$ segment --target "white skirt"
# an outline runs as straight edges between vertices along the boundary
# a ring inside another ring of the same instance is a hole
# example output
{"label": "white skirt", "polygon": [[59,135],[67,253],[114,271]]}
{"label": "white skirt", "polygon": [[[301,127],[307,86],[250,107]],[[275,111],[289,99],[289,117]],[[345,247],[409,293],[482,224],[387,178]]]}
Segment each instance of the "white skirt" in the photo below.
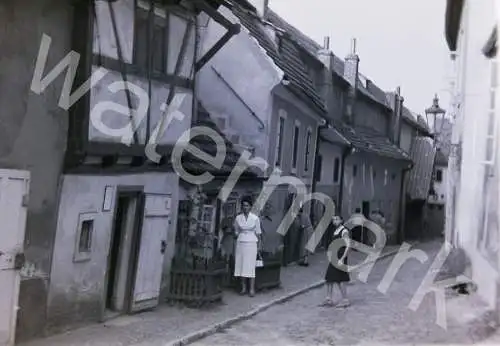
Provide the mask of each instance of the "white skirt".
{"label": "white skirt", "polygon": [[236,277],[255,278],[255,273],[257,254],[257,242],[243,242],[237,241],[235,255],[235,265],[234,276]]}

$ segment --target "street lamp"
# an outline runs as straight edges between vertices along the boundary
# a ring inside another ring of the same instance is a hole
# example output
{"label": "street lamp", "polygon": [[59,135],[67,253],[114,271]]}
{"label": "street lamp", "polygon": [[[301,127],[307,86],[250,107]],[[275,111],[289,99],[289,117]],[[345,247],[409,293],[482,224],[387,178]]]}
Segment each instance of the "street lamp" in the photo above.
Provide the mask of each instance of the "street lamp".
{"label": "street lamp", "polygon": [[[431,132],[434,138],[433,149],[439,151],[440,151],[438,138],[443,128],[444,120],[444,116],[447,112],[439,106],[439,99],[436,93],[433,100],[432,106],[426,109],[425,112],[427,124],[431,130]],[[435,158],[432,167],[431,179],[429,187],[429,192],[425,202],[424,211],[424,234],[429,232],[429,216],[428,212],[429,206],[429,197],[437,197],[434,185],[436,179],[435,172]],[[439,116],[442,118],[439,130],[437,128],[437,121]],[[433,122],[430,125],[430,119]]]}
{"label": "street lamp", "polygon": [[[437,135],[439,135],[442,129],[444,124],[444,116],[446,112],[446,111],[439,106],[439,99],[437,95],[438,94],[435,94],[432,106],[426,109],[425,111],[427,123],[430,128],[431,128],[431,131],[434,136],[434,144],[436,147],[437,143]],[[438,132],[436,121],[437,123],[438,116],[441,116],[443,119],[442,119],[439,131]],[[429,115],[433,116],[432,117],[432,127],[429,121]]]}

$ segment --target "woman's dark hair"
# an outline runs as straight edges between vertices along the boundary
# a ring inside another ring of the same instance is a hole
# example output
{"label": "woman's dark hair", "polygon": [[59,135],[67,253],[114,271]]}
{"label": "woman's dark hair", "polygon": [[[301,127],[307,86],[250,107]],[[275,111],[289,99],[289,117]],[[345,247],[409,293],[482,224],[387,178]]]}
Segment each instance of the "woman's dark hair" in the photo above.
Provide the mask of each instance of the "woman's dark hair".
{"label": "woman's dark hair", "polygon": [[241,201],[241,205],[244,205],[242,204],[247,203],[251,205],[251,206],[253,205],[253,201],[252,197],[248,196],[243,196],[245,197],[242,197]]}

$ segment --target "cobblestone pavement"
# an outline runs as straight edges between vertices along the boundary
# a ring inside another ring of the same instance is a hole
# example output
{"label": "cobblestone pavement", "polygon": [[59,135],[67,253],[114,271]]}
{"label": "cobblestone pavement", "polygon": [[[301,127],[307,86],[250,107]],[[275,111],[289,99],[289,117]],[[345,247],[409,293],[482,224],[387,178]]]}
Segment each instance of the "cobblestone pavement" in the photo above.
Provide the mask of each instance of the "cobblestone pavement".
{"label": "cobblestone pavement", "polygon": [[[291,265],[282,269],[281,274],[282,288],[259,293],[254,298],[242,297],[233,292],[225,291],[223,304],[204,309],[192,309],[175,306],[162,305],[154,311],[136,315],[120,317],[103,324],[98,324],[68,332],[64,334],[21,344],[25,346],[121,346],[144,345],[164,345],[169,342],[185,336],[195,331],[200,330],[247,312],[257,307],[314,283],[323,279],[327,259],[325,253],[318,253],[311,257],[310,266],[306,268],[295,265]],[[365,255],[355,254],[361,260]],[[394,251],[396,247],[385,249],[389,251]]]}
{"label": "cobblestone pavement", "polygon": [[349,287],[352,304],[348,309],[327,308],[318,306],[325,294],[323,289],[313,290],[282,305],[274,307],[249,320],[192,344],[197,346],[220,345],[285,345],[289,346],[308,345],[320,345],[431,344],[437,343],[456,344],[471,344],[485,337],[481,331],[473,333],[469,322],[486,310],[476,296],[463,296],[459,297],[448,294],[446,308],[448,326],[446,331],[436,324],[436,311],[434,294],[428,294],[415,312],[407,307],[418,288],[440,245],[435,243],[422,246],[430,258],[424,266],[416,260],[410,260],[403,266],[385,295],[377,291],[377,287],[390,263],[391,258],[378,262],[369,277],[367,284],[356,282]]}

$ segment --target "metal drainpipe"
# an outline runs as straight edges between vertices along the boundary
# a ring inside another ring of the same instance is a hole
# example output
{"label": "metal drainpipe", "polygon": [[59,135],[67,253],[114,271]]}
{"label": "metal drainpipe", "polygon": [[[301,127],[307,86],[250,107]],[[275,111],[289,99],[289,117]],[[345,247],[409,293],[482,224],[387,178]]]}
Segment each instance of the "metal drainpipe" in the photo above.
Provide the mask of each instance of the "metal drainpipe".
{"label": "metal drainpipe", "polygon": [[351,145],[344,149],[344,150],[342,154],[341,165],[340,187],[339,191],[338,206],[338,213],[340,216],[342,212],[343,198],[344,185],[345,175],[345,164],[347,157],[353,154],[354,152],[354,147]]}
{"label": "metal drainpipe", "polygon": [[413,168],[414,164],[412,163],[410,166],[402,170],[402,173],[400,189],[400,203],[398,223],[397,241],[400,245],[404,240],[404,229],[405,225],[406,199],[406,178],[409,171]]}

